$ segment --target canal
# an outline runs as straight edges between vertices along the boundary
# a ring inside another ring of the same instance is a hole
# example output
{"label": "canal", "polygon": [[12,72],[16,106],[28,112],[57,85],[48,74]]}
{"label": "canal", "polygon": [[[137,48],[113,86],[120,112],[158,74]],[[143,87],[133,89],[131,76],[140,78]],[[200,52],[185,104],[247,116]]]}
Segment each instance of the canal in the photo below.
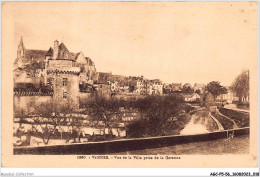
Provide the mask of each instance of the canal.
{"label": "canal", "polygon": [[218,131],[218,128],[219,129],[217,124],[209,115],[209,111],[205,109],[201,109],[203,110],[199,110],[192,115],[190,122],[186,125],[184,129],[180,131],[180,135],[189,135],[196,134],[207,133],[211,132]]}

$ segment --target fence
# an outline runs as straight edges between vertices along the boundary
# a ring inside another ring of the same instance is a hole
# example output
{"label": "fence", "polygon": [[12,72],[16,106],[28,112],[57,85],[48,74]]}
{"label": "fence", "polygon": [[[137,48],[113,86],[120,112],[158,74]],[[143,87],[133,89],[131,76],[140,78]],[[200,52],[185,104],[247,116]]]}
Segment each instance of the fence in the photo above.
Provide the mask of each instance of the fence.
{"label": "fence", "polygon": [[178,135],[155,137],[144,138],[124,139],[111,141],[95,142],[84,143],[63,145],[55,145],[32,147],[14,147],[14,154],[20,154],[55,155],[82,154],[86,155],[93,154],[104,154],[127,151],[161,147],[194,142],[205,141],[209,141],[224,138],[229,138],[231,134],[233,136],[248,135],[250,130],[248,127],[246,128],[234,129],[203,134],[189,135]]}

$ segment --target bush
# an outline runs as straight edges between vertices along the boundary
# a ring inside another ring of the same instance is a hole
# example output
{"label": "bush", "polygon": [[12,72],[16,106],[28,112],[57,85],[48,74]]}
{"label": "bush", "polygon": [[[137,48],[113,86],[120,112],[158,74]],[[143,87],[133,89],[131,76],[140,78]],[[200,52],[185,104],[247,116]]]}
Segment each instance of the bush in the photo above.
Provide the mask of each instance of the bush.
{"label": "bush", "polygon": [[186,113],[190,113],[190,112],[195,110],[195,108],[189,105],[185,105],[184,108],[184,109]]}
{"label": "bush", "polygon": [[133,138],[141,137],[145,137],[147,134],[147,121],[144,119],[138,119],[136,120],[135,120],[129,123],[126,129],[127,135],[127,137],[135,137]]}
{"label": "bush", "polygon": [[155,136],[159,136],[167,134],[172,130],[168,129],[169,123],[170,118],[178,116],[181,111],[185,109],[185,112],[189,112],[192,108],[186,106],[181,96],[175,95],[169,95],[167,96],[150,96],[131,102],[130,106],[138,110],[141,116],[139,120],[134,121],[127,126],[127,132],[129,137],[136,137]]}

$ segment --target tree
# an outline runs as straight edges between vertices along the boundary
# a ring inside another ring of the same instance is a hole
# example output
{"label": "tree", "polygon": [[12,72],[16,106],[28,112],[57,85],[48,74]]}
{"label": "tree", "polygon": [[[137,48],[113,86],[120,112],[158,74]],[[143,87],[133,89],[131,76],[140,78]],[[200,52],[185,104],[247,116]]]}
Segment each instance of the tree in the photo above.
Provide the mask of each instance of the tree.
{"label": "tree", "polygon": [[[68,143],[70,139],[74,138],[73,139],[74,144],[76,141],[77,136],[79,138],[81,132],[80,131],[81,128],[84,124],[84,118],[83,118],[79,116],[77,115],[79,114],[73,115],[75,114],[69,114],[69,120],[68,118],[65,122],[65,125],[70,129],[71,127],[71,132],[66,132],[67,136],[63,138],[67,139],[66,140],[66,143]],[[80,138],[79,141],[77,142],[80,142]]]}
{"label": "tree", "polygon": [[170,119],[174,117],[177,117],[181,110],[183,110],[185,105],[183,101],[182,97],[175,95],[170,95],[166,96],[150,96],[133,101],[130,105],[132,107],[138,110],[140,114],[140,120],[137,120],[129,124],[127,128],[129,137],[130,136],[137,137],[150,136],[166,135],[171,129],[166,127],[170,124],[168,124]]}
{"label": "tree", "polygon": [[25,122],[25,118],[28,117],[28,113],[27,115],[26,112],[24,108],[18,108],[14,109],[14,118],[18,118],[19,119],[19,123],[21,127],[21,124]]}
{"label": "tree", "polygon": [[130,137],[144,137],[148,135],[147,128],[147,120],[143,119],[136,119],[138,120],[134,120],[129,124],[127,126],[127,136]]}
{"label": "tree", "polygon": [[35,116],[33,117],[32,130],[39,136],[40,136],[43,141],[43,143],[47,145],[52,135],[54,135],[56,128],[60,126],[62,123],[66,121],[66,115],[75,111],[75,107],[72,102],[68,101],[64,103],[58,103],[53,100],[45,102],[44,102],[38,105],[31,105],[33,106],[35,110],[34,112]]}
{"label": "tree", "polygon": [[249,70],[244,70],[240,75],[236,77],[236,78],[232,84],[231,86],[231,90],[236,93],[236,94],[239,98],[239,101],[242,102],[242,99],[243,97],[246,98],[249,96]]}
{"label": "tree", "polygon": [[198,89],[194,92],[196,93],[200,95],[201,95],[201,91],[202,90]]}
{"label": "tree", "polygon": [[129,92],[133,92],[135,90],[135,86],[134,85],[130,85],[129,88]]}
{"label": "tree", "polygon": [[203,97],[201,101],[202,101],[201,104],[203,106],[207,107],[216,106],[216,104],[215,100],[213,96],[209,91],[208,93],[206,93]]}
{"label": "tree", "polygon": [[191,94],[194,93],[194,89],[193,91],[192,86],[188,83],[184,84],[183,87],[182,92],[187,94]]}
{"label": "tree", "polygon": [[123,100],[119,100],[114,98],[108,99],[105,98],[101,96],[97,96],[85,105],[91,117],[93,122],[95,122],[95,126],[98,127],[100,127],[99,122],[102,122],[103,127],[100,129],[103,129],[104,137],[106,136],[105,133],[106,127],[108,130],[110,135],[113,136],[112,129],[112,124],[117,121],[118,116],[120,113],[120,107],[122,107],[122,104]]}
{"label": "tree", "polygon": [[221,94],[225,94],[227,93],[227,89],[219,84],[221,83],[217,81],[214,81],[210,82],[208,85],[207,83],[206,90],[213,95],[214,99]]}
{"label": "tree", "polygon": [[183,88],[183,91],[182,92],[187,94],[191,94],[195,92],[194,91],[191,87],[186,87],[188,88]]}

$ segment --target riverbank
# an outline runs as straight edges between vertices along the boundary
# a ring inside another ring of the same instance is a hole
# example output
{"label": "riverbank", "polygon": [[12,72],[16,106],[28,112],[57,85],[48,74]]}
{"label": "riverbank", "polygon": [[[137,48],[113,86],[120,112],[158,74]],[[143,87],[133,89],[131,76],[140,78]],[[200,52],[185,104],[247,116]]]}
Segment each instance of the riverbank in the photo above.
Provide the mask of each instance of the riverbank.
{"label": "riverbank", "polygon": [[248,112],[249,114],[250,110],[248,105],[248,107],[246,106],[240,106],[242,105],[238,106],[237,104],[227,104],[223,107],[229,109],[231,109],[237,111]]}
{"label": "riverbank", "polygon": [[244,127],[249,127],[250,125],[250,114],[249,112],[239,111],[231,109],[223,108],[219,108],[219,112],[223,115],[231,119],[236,123],[237,127],[241,128]]}

